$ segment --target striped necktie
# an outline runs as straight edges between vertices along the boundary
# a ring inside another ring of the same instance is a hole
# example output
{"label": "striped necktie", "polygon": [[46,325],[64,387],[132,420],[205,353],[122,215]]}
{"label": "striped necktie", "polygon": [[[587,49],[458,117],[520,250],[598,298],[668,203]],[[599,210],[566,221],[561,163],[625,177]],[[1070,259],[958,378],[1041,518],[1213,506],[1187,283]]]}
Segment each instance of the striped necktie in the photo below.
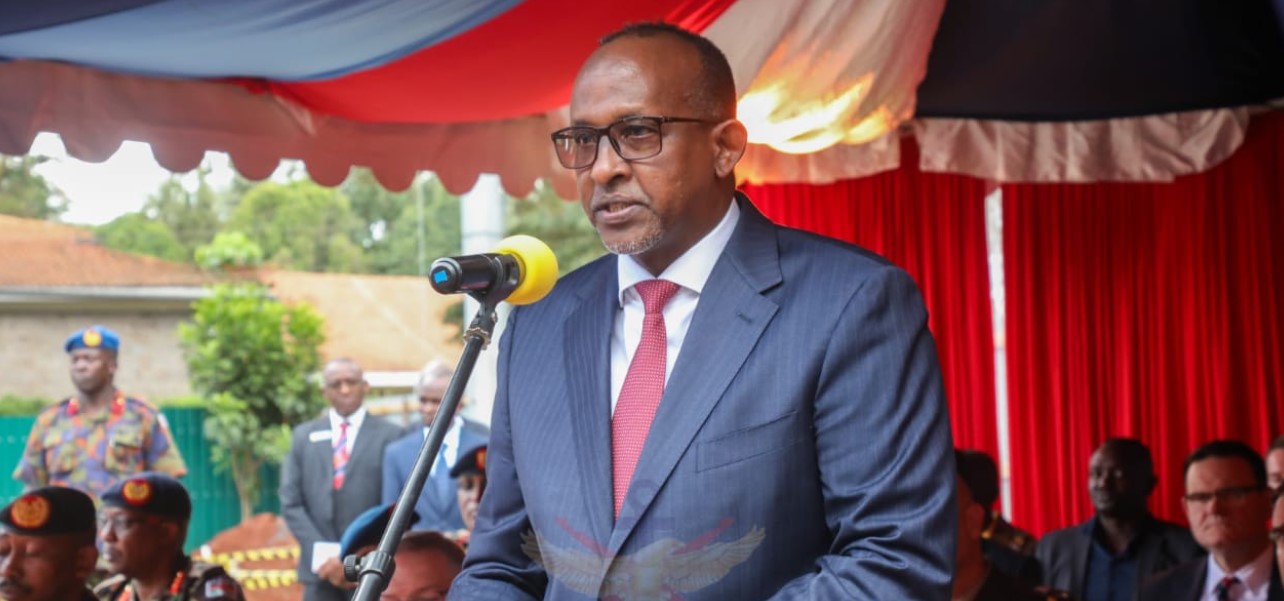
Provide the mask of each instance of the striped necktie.
{"label": "striped necktie", "polygon": [[340,432],[338,437],[333,444],[333,466],[334,470],[333,483],[333,488],[337,490],[341,489],[345,481],[346,471],[346,467],[350,458],[350,454],[347,443],[348,435],[348,422],[344,419],[340,424]]}

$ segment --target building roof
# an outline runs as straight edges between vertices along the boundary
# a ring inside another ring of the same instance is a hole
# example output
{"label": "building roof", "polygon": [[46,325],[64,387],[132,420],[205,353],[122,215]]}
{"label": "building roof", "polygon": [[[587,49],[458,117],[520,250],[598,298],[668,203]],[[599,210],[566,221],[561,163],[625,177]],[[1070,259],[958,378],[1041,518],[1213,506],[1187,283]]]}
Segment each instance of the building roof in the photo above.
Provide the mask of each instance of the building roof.
{"label": "building roof", "polygon": [[6,260],[0,262],[0,287],[83,287],[162,286],[171,287],[204,286],[217,278],[193,266],[106,248],[95,241],[91,230],[65,224],[0,215],[0,240]]}
{"label": "building roof", "polygon": [[264,269],[260,271],[260,279],[271,286],[274,296],[288,303],[308,302],[326,319],[326,341],[322,349],[324,358],[353,357],[368,371],[418,371],[426,362],[437,359],[453,364],[462,352],[460,326],[444,324],[444,316],[448,307],[460,302],[459,296],[447,297],[434,292],[426,279],[418,277],[296,272]]}

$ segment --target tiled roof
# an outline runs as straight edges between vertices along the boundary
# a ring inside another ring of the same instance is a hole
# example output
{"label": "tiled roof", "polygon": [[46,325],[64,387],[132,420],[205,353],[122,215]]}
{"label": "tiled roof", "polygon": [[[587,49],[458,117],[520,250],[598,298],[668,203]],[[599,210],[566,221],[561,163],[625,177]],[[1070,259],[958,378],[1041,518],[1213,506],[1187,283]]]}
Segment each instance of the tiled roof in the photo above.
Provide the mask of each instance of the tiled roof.
{"label": "tiled roof", "polygon": [[214,281],[214,277],[192,266],[110,249],[97,244],[89,230],[69,225],[0,215],[0,286],[13,287],[166,286],[201,286]]}
{"label": "tiled roof", "polygon": [[259,278],[272,286],[273,294],[287,303],[305,301],[325,317],[327,339],[322,351],[326,359],[344,356],[355,358],[366,371],[417,371],[430,360],[439,359],[454,365],[462,351],[460,326],[444,324],[443,315],[448,307],[461,301],[459,296],[443,296],[432,290],[425,277],[314,273],[262,270]]}

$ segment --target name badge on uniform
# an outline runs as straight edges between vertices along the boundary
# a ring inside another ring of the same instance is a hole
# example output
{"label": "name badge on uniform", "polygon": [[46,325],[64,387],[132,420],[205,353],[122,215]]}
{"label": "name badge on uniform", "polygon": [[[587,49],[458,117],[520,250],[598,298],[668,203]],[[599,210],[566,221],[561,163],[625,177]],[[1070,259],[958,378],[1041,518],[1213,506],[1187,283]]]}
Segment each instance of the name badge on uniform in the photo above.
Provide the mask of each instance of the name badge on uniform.
{"label": "name badge on uniform", "polygon": [[312,442],[331,441],[333,435],[331,431],[327,429],[328,430],[320,430],[309,433],[309,441]]}

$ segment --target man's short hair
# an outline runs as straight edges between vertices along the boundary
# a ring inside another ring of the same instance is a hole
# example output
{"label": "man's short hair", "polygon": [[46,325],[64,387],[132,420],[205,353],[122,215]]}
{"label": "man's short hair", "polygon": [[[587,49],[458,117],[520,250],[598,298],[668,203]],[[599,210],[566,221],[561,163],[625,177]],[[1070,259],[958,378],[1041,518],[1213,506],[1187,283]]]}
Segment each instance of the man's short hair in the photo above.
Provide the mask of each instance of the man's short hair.
{"label": "man's short hair", "polygon": [[1262,456],[1249,445],[1237,440],[1227,440],[1223,439],[1210,442],[1199,447],[1186,458],[1183,468],[1183,475],[1188,474],[1191,465],[1196,462],[1211,458],[1239,458],[1248,464],[1254,476],[1256,484],[1260,487],[1265,487],[1267,482],[1265,464]]}
{"label": "man's short hair", "polygon": [[687,93],[687,99],[693,107],[708,114],[695,116],[723,119],[735,118],[737,97],[733,73],[724,53],[707,38],[669,23],[659,22],[643,22],[628,25],[601,38],[599,46],[604,46],[616,40],[628,37],[649,38],[661,36],[671,36],[687,44],[696,50],[700,60],[701,72],[696,85]]}
{"label": "man's short hair", "polygon": [[436,380],[453,376],[454,370],[447,364],[439,360],[433,360],[428,363],[421,369],[418,380],[414,388],[416,395],[422,392],[425,387]]}
{"label": "man's short hair", "polygon": [[1280,435],[1273,439],[1269,446],[1267,450],[1267,454],[1276,450],[1284,450],[1284,435]]}
{"label": "man's short hair", "polygon": [[993,459],[985,452],[977,450],[961,450],[956,450],[956,471],[970,491],[971,495],[976,502],[988,509],[992,508],[999,495],[999,478],[997,466]]}
{"label": "man's short hair", "polygon": [[1154,465],[1150,449],[1140,439],[1124,437],[1111,437],[1104,441],[1099,448],[1110,448],[1120,455],[1122,459],[1131,464],[1135,462],[1140,465],[1147,474],[1154,476]]}
{"label": "man's short hair", "polygon": [[465,556],[463,549],[457,544],[451,541],[438,531],[417,531],[405,534],[400,541],[397,552],[409,552],[436,551],[440,553],[451,563],[457,567],[461,567]]}

